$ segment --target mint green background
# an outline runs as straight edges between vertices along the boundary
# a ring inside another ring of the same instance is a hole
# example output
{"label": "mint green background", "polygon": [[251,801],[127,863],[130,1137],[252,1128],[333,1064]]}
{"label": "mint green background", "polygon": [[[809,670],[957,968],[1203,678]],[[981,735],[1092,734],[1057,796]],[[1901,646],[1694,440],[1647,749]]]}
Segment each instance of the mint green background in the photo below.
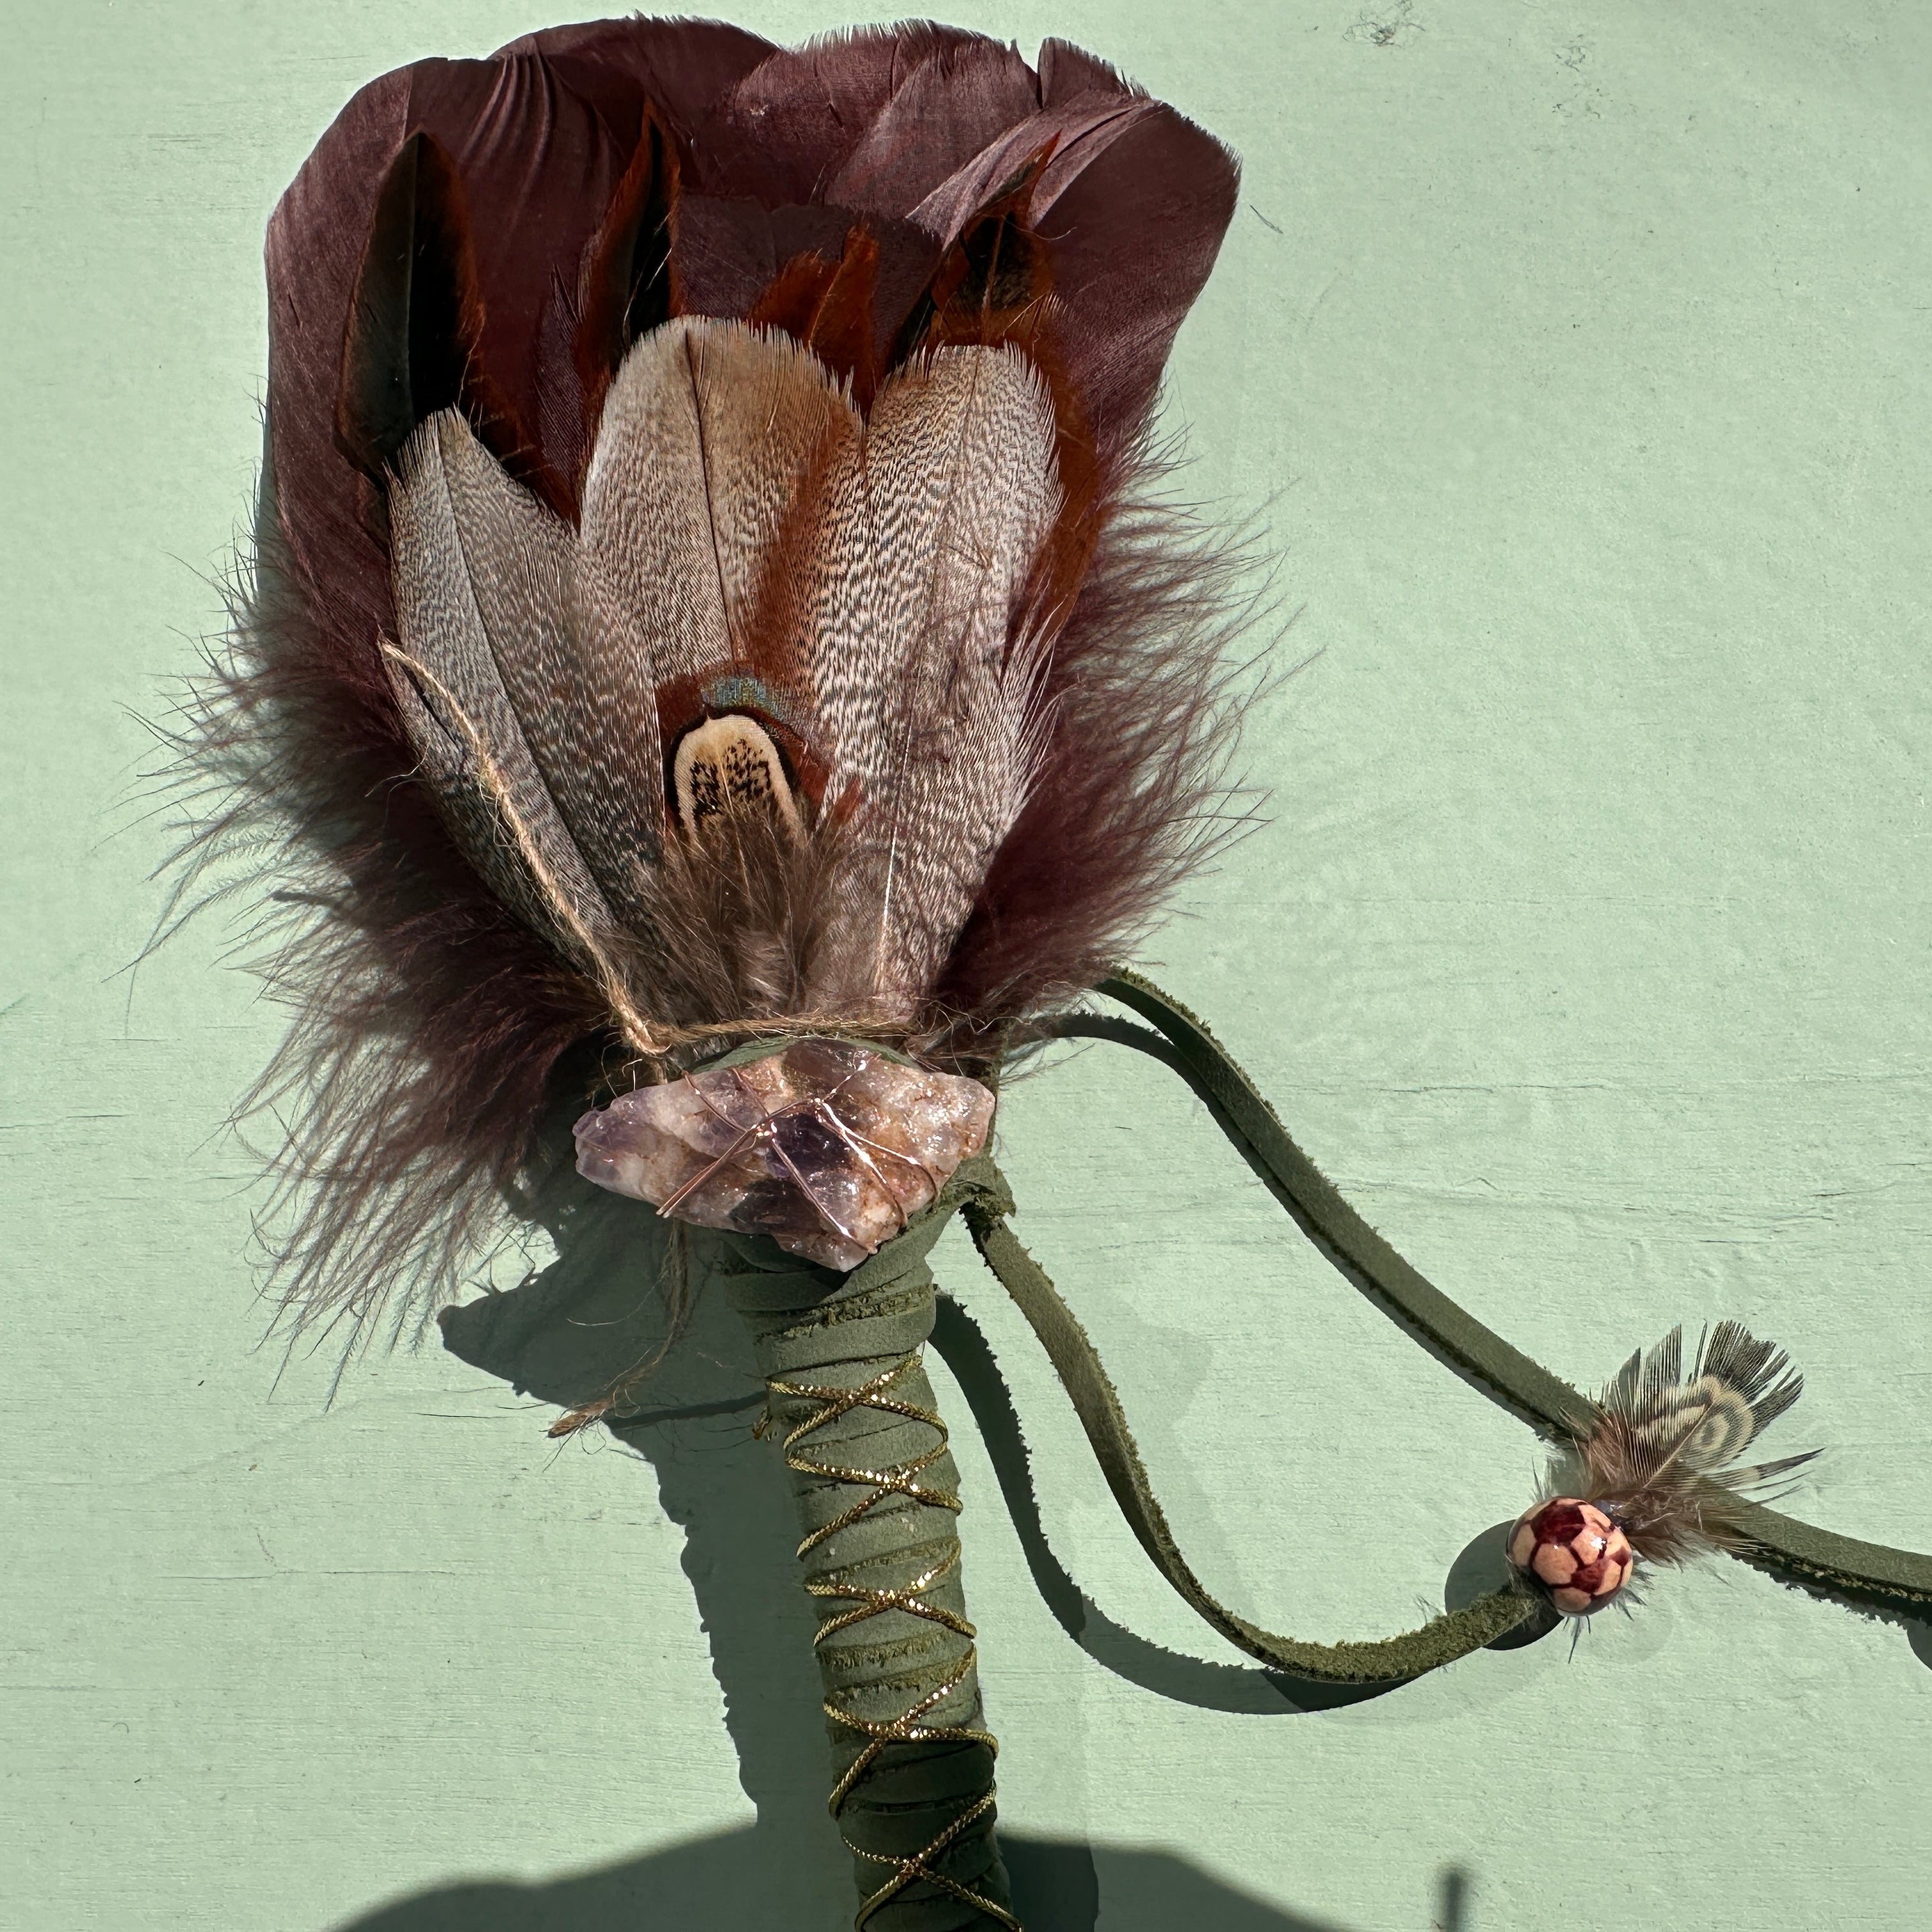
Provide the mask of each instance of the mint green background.
{"label": "mint green background", "polygon": [[[1194,488],[1232,517],[1265,505],[1292,661],[1312,662],[1255,713],[1247,741],[1274,823],[1193,890],[1150,950],[1156,972],[1210,1017],[1318,1159],[1406,1252],[1504,1334],[1580,1381],[1677,1322],[1743,1317],[1786,1343],[1810,1379],[1790,1435],[1829,1446],[1796,1508],[1844,1532],[1932,1545],[1932,1333],[1928,1333],[1928,337],[1932,337],[1932,15],[1884,0],[1198,0],[961,8],[1028,50],[1056,31],[1094,46],[1240,148],[1242,206],[1175,361],[1168,419],[1189,430]],[[222,620],[214,580],[248,514],[264,371],[260,241],[275,196],[340,103],[362,80],[423,54],[482,51],[550,20],[527,5],[14,3],[0,83],[0,1175],[4,1175],[1,1922],[38,1932],[324,1932],[407,1894],[487,1876],[538,1888],[464,1925],[553,1928],[653,1922],[594,1914],[595,1874],[742,1858],[751,1808],[681,1568],[682,1532],[662,1514],[651,1469],[544,1442],[548,1412],[434,1349],[351,1371],[326,1410],[326,1364],[298,1359],[279,1379],[244,1258],[247,1156],[221,1136],[224,1113],[277,1035],[212,926],[125,970],[158,905],[146,876],[165,844],[136,778],[141,713]],[[976,1438],[962,1426],[970,1594],[1016,1830],[1096,1846],[1103,1928],[1426,1925],[1458,1866],[1482,1930],[1606,1926],[1922,1928],[1932,1875],[1932,1676],[1903,1635],[1781,1591],[1733,1564],[1662,1579],[1635,1620],[1493,1655],[1378,1700],[1317,1715],[1238,1716],[1162,1702],[1077,1651],[1036,1596]],[[1158,1072],[1097,1048],[1012,1094],[1003,1114],[1024,1234],[1088,1320],[1207,1582],[1265,1621],[1316,1637],[1385,1633],[1417,1621],[1478,1530],[1514,1512],[1532,1477],[1532,1442],[1396,1334],[1294,1238],[1196,1109]],[[1201,1658],[1238,1662],[1162,1588],[1114,1514],[1063,1397],[993,1286],[949,1236],[941,1280],[958,1287],[1000,1352],[1034,1444],[1048,1532],[1090,1594],[1118,1621]],[[733,10],[780,40],[836,23],[797,5]]]}

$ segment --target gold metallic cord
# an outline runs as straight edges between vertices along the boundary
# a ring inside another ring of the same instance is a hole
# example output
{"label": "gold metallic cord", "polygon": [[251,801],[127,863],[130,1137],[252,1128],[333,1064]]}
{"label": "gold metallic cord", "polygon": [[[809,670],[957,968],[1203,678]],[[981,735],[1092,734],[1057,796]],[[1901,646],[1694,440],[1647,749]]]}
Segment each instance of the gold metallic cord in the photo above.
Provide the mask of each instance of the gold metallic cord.
{"label": "gold metallic cord", "polygon": [[855,1932],[861,1932],[872,1915],[906,1886],[921,1878],[934,1884],[989,1916],[1012,1932],[1024,1932],[1019,1922],[1006,1911],[975,1892],[929,1868],[924,1862],[935,1856],[994,1804],[997,1791],[991,1789],[957,1817],[936,1839],[913,1859],[896,1860],[856,1847],[850,1847],[860,1857],[893,1868],[894,1876],[863,1902],[854,1920]]}

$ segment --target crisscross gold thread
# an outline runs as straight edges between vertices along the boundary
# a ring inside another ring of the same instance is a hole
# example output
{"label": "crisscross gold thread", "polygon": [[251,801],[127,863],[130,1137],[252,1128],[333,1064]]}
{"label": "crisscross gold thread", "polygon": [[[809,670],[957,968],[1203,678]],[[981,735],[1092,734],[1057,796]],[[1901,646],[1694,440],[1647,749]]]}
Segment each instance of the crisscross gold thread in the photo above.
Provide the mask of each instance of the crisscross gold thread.
{"label": "crisscross gold thread", "polygon": [[917,1856],[910,1859],[896,1860],[848,1844],[857,1856],[894,1868],[894,1876],[863,1902],[855,1918],[855,1932],[861,1932],[874,1912],[908,1885],[922,1877],[967,1903],[1013,1932],[1024,1932],[1020,1923],[1012,1914],[980,1894],[929,1868],[924,1862],[937,1856],[995,1804],[996,1791],[990,1789]]}
{"label": "crisscross gold thread", "polygon": [[[962,1504],[956,1493],[919,1479],[947,1450],[948,1431],[938,1413],[892,1392],[898,1379],[920,1366],[921,1352],[914,1351],[863,1384],[845,1388],[769,1378],[767,1388],[773,1395],[818,1406],[784,1438],[785,1465],[798,1474],[863,1487],[868,1492],[830,1521],[808,1534],[797,1546],[800,1558],[860,1520],[887,1497],[897,1496],[957,1515]],[[976,1727],[926,1721],[976,1666],[975,1626],[948,1608],[926,1600],[927,1594],[957,1570],[962,1553],[958,1539],[950,1536],[937,1559],[910,1581],[889,1588],[868,1586],[838,1569],[806,1584],[810,1596],[850,1604],[819,1625],[814,1645],[886,1611],[897,1610],[937,1624],[967,1639],[965,1651],[944,1679],[899,1715],[885,1721],[867,1719],[826,1700],[825,1715],[867,1741],[830,1794],[829,1810],[836,1820],[853,1792],[892,1744],[952,1742],[982,1744],[996,1757],[997,1739]],[[1018,1921],[999,1904],[934,1869],[932,1862],[994,1805],[996,1791],[990,1788],[919,1852],[906,1858],[889,1856],[844,1840],[854,1856],[890,1868],[892,1876],[862,1903],[854,1923],[856,1932],[907,1886],[922,1879],[969,1904],[1009,1932],[1023,1932]],[[934,1445],[906,1461],[876,1471],[821,1461],[798,1448],[806,1438],[861,1407],[902,1417],[931,1429]]]}

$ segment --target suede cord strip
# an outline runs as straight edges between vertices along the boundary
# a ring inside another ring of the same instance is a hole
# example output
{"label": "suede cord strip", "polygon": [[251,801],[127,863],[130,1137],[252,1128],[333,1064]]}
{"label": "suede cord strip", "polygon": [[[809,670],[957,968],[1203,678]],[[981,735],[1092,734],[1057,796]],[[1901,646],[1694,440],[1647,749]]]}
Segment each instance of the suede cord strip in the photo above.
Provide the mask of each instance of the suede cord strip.
{"label": "suede cord strip", "polygon": [[1406,1680],[1446,1664],[1494,1641],[1537,1612],[1538,1601],[1510,1586],[1486,1594],[1460,1610],[1446,1612],[1415,1630],[1384,1640],[1318,1644],[1272,1633],[1226,1609],[1208,1592],[1184,1559],[1152,1488],[1116,1393],[1088,1336],[1052,1283],[1000,1217],[975,1200],[964,1207],[967,1225],[984,1260],[1014,1300],[1041,1342],[1072,1400],[1115,1499],[1136,1536],[1166,1580],[1205,1622],[1244,1651],[1272,1667],[1298,1677],[1338,1684]]}
{"label": "suede cord strip", "polygon": [[800,1525],[806,1589],[821,1610],[815,1641],[836,1777],[829,1806],[854,1858],[860,1932],[1019,1932],[995,1840],[994,1738],[983,1726],[972,1624],[966,1618],[956,1530],[958,1474],[921,1358],[936,1312],[928,1253],[947,1219],[969,1198],[1011,1202],[985,1157],[962,1165],[932,1206],[854,1271],[844,1276],[784,1252],[765,1237],[717,1234],[714,1278],[749,1329],[767,1391],[767,1421],[781,1426]]}
{"label": "suede cord strip", "polygon": [[[1157,1031],[1107,1015],[1074,1012],[1052,1024],[1054,1036],[1112,1040],[1162,1062],[1187,1082],[1225,1135],[1316,1247],[1369,1299],[1473,1385],[1556,1442],[1586,1429],[1597,1412],[1588,1397],[1510,1345],[1432,1285],[1360,1218],[1288,1135],[1271,1107],[1198,1018],[1141,975],[1123,970],[1094,989],[1140,1013]],[[1791,1586],[1863,1611],[1917,1622],[1932,1616],[1932,1555],[1865,1542],[1814,1527],[1766,1507],[1724,1496],[1717,1505],[1744,1540],[1730,1554]],[[1042,1342],[1076,1357],[1093,1351],[1075,1322],[1040,1272],[1010,1232],[996,1232],[982,1208],[968,1208],[982,1254],[1018,1300],[1016,1280],[1042,1310]],[[1090,1387],[1081,1416],[1123,1508],[1146,1480],[1096,1359],[1079,1371]],[[1154,1514],[1129,1510],[1130,1522],[1152,1556],[1166,1531]],[[1162,1564],[1163,1572],[1191,1603],[1190,1590]],[[1048,1340],[1056,1321],[1072,1333]]]}

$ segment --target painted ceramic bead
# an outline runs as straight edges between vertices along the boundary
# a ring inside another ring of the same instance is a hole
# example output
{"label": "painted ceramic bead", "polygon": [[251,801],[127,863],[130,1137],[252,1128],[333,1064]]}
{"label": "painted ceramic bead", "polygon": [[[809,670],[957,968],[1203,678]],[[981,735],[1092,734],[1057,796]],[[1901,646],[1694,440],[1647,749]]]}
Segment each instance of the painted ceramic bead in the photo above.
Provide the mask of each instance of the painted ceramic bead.
{"label": "painted ceramic bead", "polygon": [[1630,1579],[1635,1558],[1624,1531],[1597,1504],[1574,1498],[1559,1497],[1540,1504],[1522,1516],[1511,1533],[1508,1548],[1512,1565],[1539,1586],[1557,1610],[1569,1616],[1587,1616],[1612,1601]]}

